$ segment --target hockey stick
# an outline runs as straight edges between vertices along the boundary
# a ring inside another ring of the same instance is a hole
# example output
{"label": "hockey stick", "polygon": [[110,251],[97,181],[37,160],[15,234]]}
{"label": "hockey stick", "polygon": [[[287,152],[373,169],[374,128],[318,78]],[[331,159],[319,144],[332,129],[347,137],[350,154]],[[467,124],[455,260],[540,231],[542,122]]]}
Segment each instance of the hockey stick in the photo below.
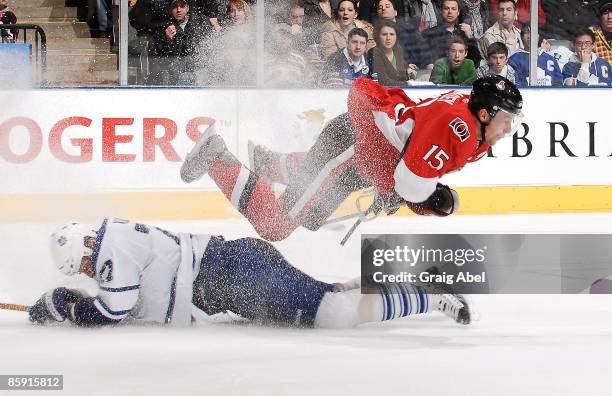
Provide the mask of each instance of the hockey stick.
{"label": "hockey stick", "polygon": [[0,309],[19,311],[27,312],[28,311],[30,307],[26,305],[16,304],[0,303]]}
{"label": "hockey stick", "polygon": [[360,212],[355,212],[353,213],[333,218],[326,221],[321,226],[325,226],[341,222],[347,220],[362,216],[364,214]]}
{"label": "hockey stick", "polygon": [[361,223],[363,219],[359,218],[348,231],[347,233],[341,241],[340,243],[342,247],[343,246],[346,245],[345,244],[356,229]]}
{"label": "hockey stick", "polygon": [[377,217],[383,208],[383,207],[377,204],[376,199],[375,202],[366,210],[362,212],[357,212],[359,213],[359,217],[353,225],[347,232],[343,239],[342,239],[340,243],[343,247],[350,237],[361,223],[365,221],[369,221]]}
{"label": "hockey stick", "polygon": [[381,212],[385,212],[388,215],[395,213],[399,209],[401,204],[388,201],[374,190],[373,193],[371,189],[368,195],[374,195],[374,200],[367,210],[364,211],[358,198],[357,202],[357,206],[359,218],[348,231],[340,243],[343,247],[347,241],[356,229],[362,222],[366,222],[375,219]]}

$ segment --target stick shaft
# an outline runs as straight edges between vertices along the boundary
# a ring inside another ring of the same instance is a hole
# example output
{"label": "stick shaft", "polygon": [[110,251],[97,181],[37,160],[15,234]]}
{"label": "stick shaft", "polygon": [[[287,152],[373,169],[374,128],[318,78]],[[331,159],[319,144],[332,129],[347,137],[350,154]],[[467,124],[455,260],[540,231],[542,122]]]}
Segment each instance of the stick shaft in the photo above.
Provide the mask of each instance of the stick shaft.
{"label": "stick shaft", "polygon": [[26,305],[16,304],[0,303],[0,309],[12,310],[17,311],[22,311],[26,312],[29,310],[29,306]]}
{"label": "stick shaft", "polygon": [[345,244],[356,229],[361,223],[362,222],[361,219],[358,219],[351,228],[350,228],[345,236],[340,243],[343,247]]}
{"label": "stick shaft", "polygon": [[322,226],[325,226],[339,222],[345,221],[346,220],[353,219],[362,215],[364,214],[360,212],[356,212],[354,213],[330,219],[323,223]]}

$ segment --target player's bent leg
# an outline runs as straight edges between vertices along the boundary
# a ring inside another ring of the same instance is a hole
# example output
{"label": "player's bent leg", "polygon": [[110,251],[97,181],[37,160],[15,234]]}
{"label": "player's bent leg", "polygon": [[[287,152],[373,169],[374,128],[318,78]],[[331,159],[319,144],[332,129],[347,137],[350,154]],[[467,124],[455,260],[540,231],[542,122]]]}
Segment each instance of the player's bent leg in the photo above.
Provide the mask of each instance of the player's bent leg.
{"label": "player's bent leg", "polygon": [[273,241],[281,240],[287,237],[300,225],[305,225],[308,229],[316,230],[344,199],[353,191],[370,185],[356,173],[353,166],[354,134],[346,115],[341,115],[326,127],[313,147],[308,153],[300,169],[293,177],[280,199],[276,197],[265,179],[242,164],[230,153],[226,151],[209,165],[209,174],[237,210],[245,216],[263,238]]}
{"label": "player's bent leg", "polygon": [[331,121],[323,130],[315,143],[307,154],[298,171],[293,176],[290,184],[288,184],[281,198],[290,216],[298,221],[308,229],[315,230],[324,222],[350,193],[371,185],[356,170],[354,164],[354,132],[347,114],[342,114]]}
{"label": "player's bent leg", "polygon": [[253,142],[249,140],[248,144],[249,166],[255,173],[266,178],[269,182],[287,185],[299,170],[306,156],[307,152],[301,152],[283,153],[275,152],[263,145],[257,145]]}
{"label": "player's bent leg", "polygon": [[304,219],[301,222],[304,227],[312,231],[318,230],[350,194],[354,192],[370,186],[370,185],[356,170],[354,166],[351,166],[334,179],[332,185],[323,187],[321,192],[316,196],[316,202],[309,210],[305,211]]}
{"label": "player's bent leg", "polygon": [[275,241],[285,239],[301,224],[290,217],[282,202],[278,199],[265,180],[242,164],[239,160],[227,151],[220,158],[212,162],[209,169],[209,175],[234,207],[249,220],[259,235],[268,240]]}
{"label": "player's bent leg", "polygon": [[[207,290],[216,297],[208,300],[225,302],[215,304],[241,316],[262,324],[293,325],[303,327],[312,327],[319,304],[325,293],[333,289],[333,285],[316,280],[289,264],[273,245],[263,240],[251,238],[245,238],[224,242],[222,250],[217,249],[219,259],[211,261],[203,271]],[[206,253],[216,254],[214,247]],[[221,301],[219,295],[224,295]]]}
{"label": "player's bent leg", "polygon": [[469,324],[471,320],[469,304],[460,295],[429,293],[424,287],[405,283],[393,283],[395,284],[380,285],[379,292],[375,294],[361,294],[361,289],[353,289],[346,291],[326,293],[321,302],[315,320],[315,327],[328,328],[348,328],[364,323],[391,320],[412,315],[425,314],[435,311],[443,313],[458,323]]}

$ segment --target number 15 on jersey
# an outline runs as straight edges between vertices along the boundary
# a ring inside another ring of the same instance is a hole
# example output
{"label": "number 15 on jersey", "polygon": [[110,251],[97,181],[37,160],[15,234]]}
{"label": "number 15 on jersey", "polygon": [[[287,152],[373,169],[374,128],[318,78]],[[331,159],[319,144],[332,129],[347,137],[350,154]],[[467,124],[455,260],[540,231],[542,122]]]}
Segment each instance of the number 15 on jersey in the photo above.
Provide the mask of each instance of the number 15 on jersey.
{"label": "number 15 on jersey", "polygon": [[429,151],[424,155],[423,159],[427,162],[429,166],[436,170],[442,169],[445,161],[449,160],[449,155],[442,149],[437,145],[432,145]]}

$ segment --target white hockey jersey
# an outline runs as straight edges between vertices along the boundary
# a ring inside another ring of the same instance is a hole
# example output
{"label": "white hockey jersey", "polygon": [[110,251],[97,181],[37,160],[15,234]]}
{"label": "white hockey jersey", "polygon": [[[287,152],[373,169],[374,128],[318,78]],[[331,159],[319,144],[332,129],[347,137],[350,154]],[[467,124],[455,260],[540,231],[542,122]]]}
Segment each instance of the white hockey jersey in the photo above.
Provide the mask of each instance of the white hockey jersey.
{"label": "white hockey jersey", "polygon": [[182,326],[191,324],[192,304],[192,284],[198,273],[201,260],[211,235],[173,234],[159,228],[116,218],[107,218],[99,229],[92,256],[94,279],[98,282],[100,289],[98,295],[87,303],[79,301],[73,308],[72,315],[76,322],[98,318],[93,324],[105,324],[105,317],[111,324],[127,318],[138,321],[163,323]]}

